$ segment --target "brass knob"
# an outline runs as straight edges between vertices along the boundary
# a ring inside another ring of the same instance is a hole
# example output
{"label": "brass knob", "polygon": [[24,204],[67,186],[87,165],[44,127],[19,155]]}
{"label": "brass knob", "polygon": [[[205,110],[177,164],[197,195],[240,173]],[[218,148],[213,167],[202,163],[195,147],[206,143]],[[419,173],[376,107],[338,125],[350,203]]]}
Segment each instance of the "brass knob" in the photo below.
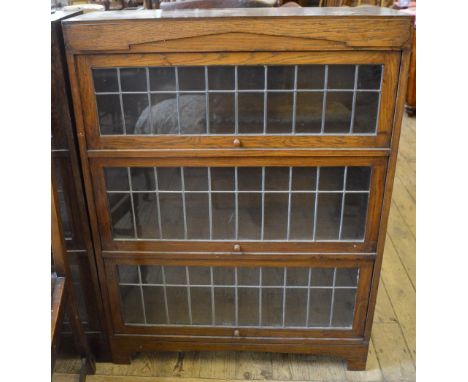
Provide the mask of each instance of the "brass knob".
{"label": "brass knob", "polygon": [[235,147],[239,147],[241,146],[241,142],[240,140],[236,138],[236,139],[233,140],[233,144]]}
{"label": "brass knob", "polygon": [[238,252],[239,251],[241,250],[241,246],[239,244],[235,244],[234,247],[234,251]]}
{"label": "brass knob", "polygon": [[240,335],[240,333],[238,329],[234,330],[234,335],[235,337],[239,337]]}

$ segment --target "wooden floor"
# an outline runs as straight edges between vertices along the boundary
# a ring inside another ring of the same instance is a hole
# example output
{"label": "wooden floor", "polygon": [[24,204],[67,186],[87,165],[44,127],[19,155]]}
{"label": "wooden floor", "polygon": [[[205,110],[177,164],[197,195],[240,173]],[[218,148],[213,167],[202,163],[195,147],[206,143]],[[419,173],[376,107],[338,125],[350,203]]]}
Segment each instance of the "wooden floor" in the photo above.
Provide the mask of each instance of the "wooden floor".
{"label": "wooden floor", "polygon": [[[88,377],[88,382],[143,382],[172,381],[176,379],[184,379],[180,382],[211,382],[227,380],[321,381],[356,382],[382,381],[395,382],[403,382],[415,381],[416,338],[415,315],[416,256],[415,251],[416,221],[415,215],[416,177],[416,120],[405,116],[403,124],[393,197],[388,229],[381,282],[378,297],[366,372],[347,372],[345,363],[338,359],[300,355],[292,355],[261,353],[208,352],[198,353],[162,353],[142,354],[135,357],[130,365],[116,365],[109,363],[97,363],[97,375]],[[58,360],[53,381],[77,381],[78,362],[74,360]]]}

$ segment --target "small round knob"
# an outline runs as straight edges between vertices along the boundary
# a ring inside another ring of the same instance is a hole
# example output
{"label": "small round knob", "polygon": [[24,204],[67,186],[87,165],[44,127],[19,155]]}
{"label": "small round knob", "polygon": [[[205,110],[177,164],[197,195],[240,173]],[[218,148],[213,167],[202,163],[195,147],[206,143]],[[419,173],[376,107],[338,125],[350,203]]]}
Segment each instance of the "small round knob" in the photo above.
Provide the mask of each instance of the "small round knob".
{"label": "small round knob", "polygon": [[238,329],[234,330],[234,335],[235,337],[239,337],[240,335],[240,333]]}
{"label": "small round knob", "polygon": [[233,144],[235,147],[239,147],[241,146],[241,142],[240,140],[236,138],[236,139],[233,140]]}
{"label": "small round knob", "polygon": [[235,244],[233,248],[235,249],[233,250],[237,252],[240,251],[241,247],[239,244]]}

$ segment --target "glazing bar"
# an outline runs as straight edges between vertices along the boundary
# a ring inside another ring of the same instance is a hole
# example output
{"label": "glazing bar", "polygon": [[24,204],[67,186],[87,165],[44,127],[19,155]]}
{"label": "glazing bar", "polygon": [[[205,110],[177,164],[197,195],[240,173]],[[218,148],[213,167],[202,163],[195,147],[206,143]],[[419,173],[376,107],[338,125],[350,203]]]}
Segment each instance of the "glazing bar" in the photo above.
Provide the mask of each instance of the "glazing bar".
{"label": "glazing bar", "polygon": [[166,284],[165,269],[163,265],[162,264],[161,268],[163,287],[164,303],[165,307],[166,321],[167,324],[170,324],[170,319],[168,307],[168,302],[167,295]]}
{"label": "glazing bar", "polygon": [[148,105],[148,119],[150,126],[150,134],[153,135],[154,135],[154,128],[152,120],[152,105],[150,89],[150,84],[149,69],[150,68],[146,67],[146,79],[147,85]]}
{"label": "glazing bar", "polygon": [[208,174],[208,189],[209,209],[209,239],[212,240],[213,238],[213,234],[212,236],[213,231],[212,224],[212,200],[211,181],[211,168],[209,167],[207,168]]}
{"label": "glazing bar", "polygon": [[316,184],[316,193],[315,198],[314,213],[314,217],[313,236],[312,241],[316,241],[317,220],[318,204],[319,195],[318,190],[319,192],[320,171],[320,167],[317,167]]}
{"label": "glazing bar", "polygon": [[287,236],[286,240],[289,241],[290,239],[290,235],[291,217],[291,213],[292,193],[291,194],[292,185],[293,168],[289,166],[289,176],[288,195],[288,208],[287,227]]}
{"label": "glazing bar", "polygon": [[235,325],[238,326],[239,324],[239,313],[238,290],[238,276],[237,267],[234,268],[235,284],[235,288],[234,286],[235,294]]}
{"label": "glazing bar", "polygon": [[262,289],[263,291],[262,282],[262,267],[260,267],[259,270],[259,310],[258,314],[259,318],[259,326],[262,326]]}
{"label": "glazing bar", "polygon": [[180,167],[181,171],[181,178],[182,198],[183,215],[184,219],[184,239],[187,240],[187,221],[185,193],[184,171],[184,167]]}
{"label": "glazing bar", "polygon": [[332,325],[333,319],[334,306],[335,294],[336,278],[336,274],[337,270],[338,269],[334,268],[333,279],[333,285],[331,302],[330,313],[329,327],[333,326]]}
{"label": "glazing bar", "polygon": [[141,270],[139,265],[137,266],[138,272],[139,283],[141,299],[143,315],[144,319],[144,323],[147,324],[147,320],[145,304],[144,296],[143,291],[143,286],[141,274]]}
{"label": "glazing bar", "polygon": [[264,240],[264,228],[265,208],[265,167],[262,167],[262,188],[261,192],[262,200],[262,206],[261,227],[261,240]]}
{"label": "glazing bar", "polygon": [[179,84],[178,67],[174,67],[175,72],[176,92],[176,101],[177,111],[178,129],[178,133],[180,136],[181,132],[181,126],[180,109],[180,105],[179,98],[180,94],[179,89]]}
{"label": "glazing bar", "polygon": [[283,328],[285,327],[285,323],[286,305],[286,291],[287,273],[287,267],[284,267],[283,275],[284,279],[283,284],[283,292],[282,311],[282,326]]}
{"label": "glazing bar", "polygon": [[312,268],[309,268],[308,273],[308,280],[307,293],[306,312],[306,318],[305,327],[308,327],[309,325],[309,316],[310,302],[310,298],[311,280],[311,272]]}
{"label": "glazing bar", "polygon": [[127,135],[125,118],[123,104],[123,100],[121,86],[120,69],[118,66],[117,70],[118,88],[119,99],[121,112],[122,123],[124,134],[125,135]]}
{"label": "glazing bar", "polygon": [[[260,288],[265,289],[276,289],[280,288],[291,289],[308,289],[308,286],[295,285],[291,286],[287,285],[265,285]],[[350,289],[352,290],[358,288],[355,286],[310,286],[310,289],[333,289],[333,288],[337,290],[342,289]],[[220,288],[234,288],[234,286],[230,284],[226,285],[221,284],[217,285],[213,285],[213,289]],[[259,288],[258,286],[246,285],[239,285],[236,287],[240,288],[255,289]],[[151,286],[160,287],[166,284],[148,283],[144,283],[144,286]],[[119,283],[119,285],[124,286],[139,286],[139,283]],[[210,288],[211,285],[194,284],[190,286],[197,287],[201,287]],[[186,287],[188,284],[170,284],[171,287]]]}
{"label": "glazing bar", "polygon": [[345,202],[346,192],[347,172],[348,167],[346,166],[345,165],[344,172],[343,191],[342,196],[341,211],[340,218],[339,235],[338,240],[341,240],[342,238],[343,221],[344,215]]}
{"label": "glazing bar", "polygon": [[238,215],[238,168],[236,167],[234,168],[235,172],[235,238],[237,241],[238,237],[238,230],[239,226]]}
{"label": "glazing bar", "polygon": [[131,179],[130,167],[127,167],[127,173],[129,184],[130,197],[132,213],[133,224],[134,232],[134,238],[137,239],[138,237],[137,233],[136,218],[134,203],[133,196],[132,180]]}
{"label": "glazing bar", "polygon": [[155,183],[156,193],[157,211],[157,215],[159,230],[159,234],[161,240],[163,237],[162,228],[160,203],[159,192],[159,186],[157,169],[158,168],[154,167]]}
{"label": "glazing bar", "polygon": [[[291,194],[309,194],[322,193],[331,194],[329,193],[341,194],[343,190],[321,190],[317,191],[313,190],[291,190]],[[261,191],[254,191],[238,190],[238,194],[261,194]],[[178,190],[166,190],[158,192],[161,194],[178,194],[181,192]],[[286,194],[289,192],[285,190],[269,190],[268,193],[271,194]],[[369,193],[369,190],[347,190],[346,193],[357,193],[355,194]],[[106,192],[109,194],[117,194],[128,193],[128,190],[125,191],[109,190]],[[216,193],[219,194],[232,194],[234,191],[226,190],[217,190]],[[187,191],[186,189],[185,194],[203,194],[207,191]],[[146,194],[149,192],[146,190],[138,191],[133,189],[133,194]]]}
{"label": "glazing bar", "polygon": [[268,77],[268,68],[265,64],[264,69],[264,109],[263,128],[263,134],[265,135],[267,131],[267,98],[268,92],[267,94],[268,85],[267,87]]}
{"label": "glazing bar", "polygon": [[234,69],[235,69],[235,87],[234,94],[235,118],[235,134],[237,135],[239,131],[238,124],[239,119],[238,112],[238,69],[237,64]]}
{"label": "glazing bar", "polygon": [[325,125],[326,105],[327,101],[327,97],[328,77],[328,65],[325,65],[324,78],[324,85],[323,96],[322,113],[321,130],[321,134],[323,134],[324,133]]}
{"label": "glazing bar", "polygon": [[210,129],[209,110],[209,93],[208,74],[208,67],[206,66],[204,67],[205,71],[205,89],[206,109],[206,126],[207,134],[210,134]]}
{"label": "glazing bar", "polygon": [[210,273],[211,291],[211,308],[212,320],[212,324],[214,327],[216,322],[215,319],[215,304],[214,287],[213,268],[214,267],[210,266]]}
{"label": "glazing bar", "polygon": [[[212,94],[234,94],[236,90],[225,89],[227,90],[208,90],[205,92]],[[266,89],[238,89],[238,93],[255,93],[264,92]],[[144,91],[121,91],[122,95],[144,95],[148,93]],[[268,92],[275,93],[292,93],[294,89],[268,89]],[[300,92],[304,92],[319,93],[323,92],[323,89],[308,89],[298,88],[297,91]],[[107,91],[103,92],[95,92],[94,95],[117,95],[120,93],[117,91]],[[327,91],[328,93],[333,92],[353,92],[353,89],[338,89],[328,88]],[[150,91],[150,94],[176,94],[177,91],[166,90],[168,91]],[[203,91],[199,90],[183,90],[184,94],[199,94]],[[359,92],[372,92],[377,93],[381,90],[377,89],[358,89]]]}
{"label": "glazing bar", "polygon": [[[378,102],[376,123],[374,131],[374,135],[378,134],[377,133],[379,118],[381,106],[382,88],[383,79],[384,71],[384,66],[382,65],[381,69],[381,73],[380,84],[378,94],[379,94],[378,98]],[[361,91],[363,90],[358,90]]]}
{"label": "glazing bar", "polygon": [[351,114],[350,129],[349,134],[353,133],[354,126],[354,122],[356,103],[357,91],[358,81],[358,77],[359,65],[355,65],[354,85],[353,92],[352,107]]}
{"label": "glazing bar", "polygon": [[189,271],[188,266],[185,266],[186,275],[187,281],[187,298],[188,306],[189,322],[191,326],[193,323],[192,315],[191,302],[190,284]]}
{"label": "glazing bar", "polygon": [[292,121],[292,132],[293,136],[295,134],[296,122],[296,115],[297,95],[297,90],[298,70],[298,66],[294,64],[294,85],[293,92]]}

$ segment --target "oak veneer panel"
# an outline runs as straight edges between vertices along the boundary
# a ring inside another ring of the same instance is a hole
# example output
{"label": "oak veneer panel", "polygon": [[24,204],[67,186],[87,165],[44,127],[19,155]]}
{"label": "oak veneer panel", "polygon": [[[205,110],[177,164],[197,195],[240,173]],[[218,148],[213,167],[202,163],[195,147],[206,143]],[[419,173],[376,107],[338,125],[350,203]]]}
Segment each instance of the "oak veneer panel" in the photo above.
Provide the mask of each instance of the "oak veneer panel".
{"label": "oak veneer panel", "polygon": [[[129,51],[137,53],[145,52],[250,51],[270,51],[273,43],[276,51],[299,51],[310,50],[315,51],[355,49],[397,49],[410,43],[411,34],[408,20],[399,13],[385,8],[354,10],[343,10],[303,8],[295,9],[278,8],[273,10],[263,9],[233,10],[213,10],[209,11],[189,10],[181,12],[140,11],[136,21],[131,13],[109,12],[101,16],[86,16],[75,18],[72,24],[64,23],[65,35],[69,49],[78,52],[96,52],[103,51],[122,52]],[[309,22],[311,16],[315,22]],[[101,37],[96,41],[96,34]],[[248,18],[244,23],[243,17]],[[117,22],[119,27],[115,28]]]}

